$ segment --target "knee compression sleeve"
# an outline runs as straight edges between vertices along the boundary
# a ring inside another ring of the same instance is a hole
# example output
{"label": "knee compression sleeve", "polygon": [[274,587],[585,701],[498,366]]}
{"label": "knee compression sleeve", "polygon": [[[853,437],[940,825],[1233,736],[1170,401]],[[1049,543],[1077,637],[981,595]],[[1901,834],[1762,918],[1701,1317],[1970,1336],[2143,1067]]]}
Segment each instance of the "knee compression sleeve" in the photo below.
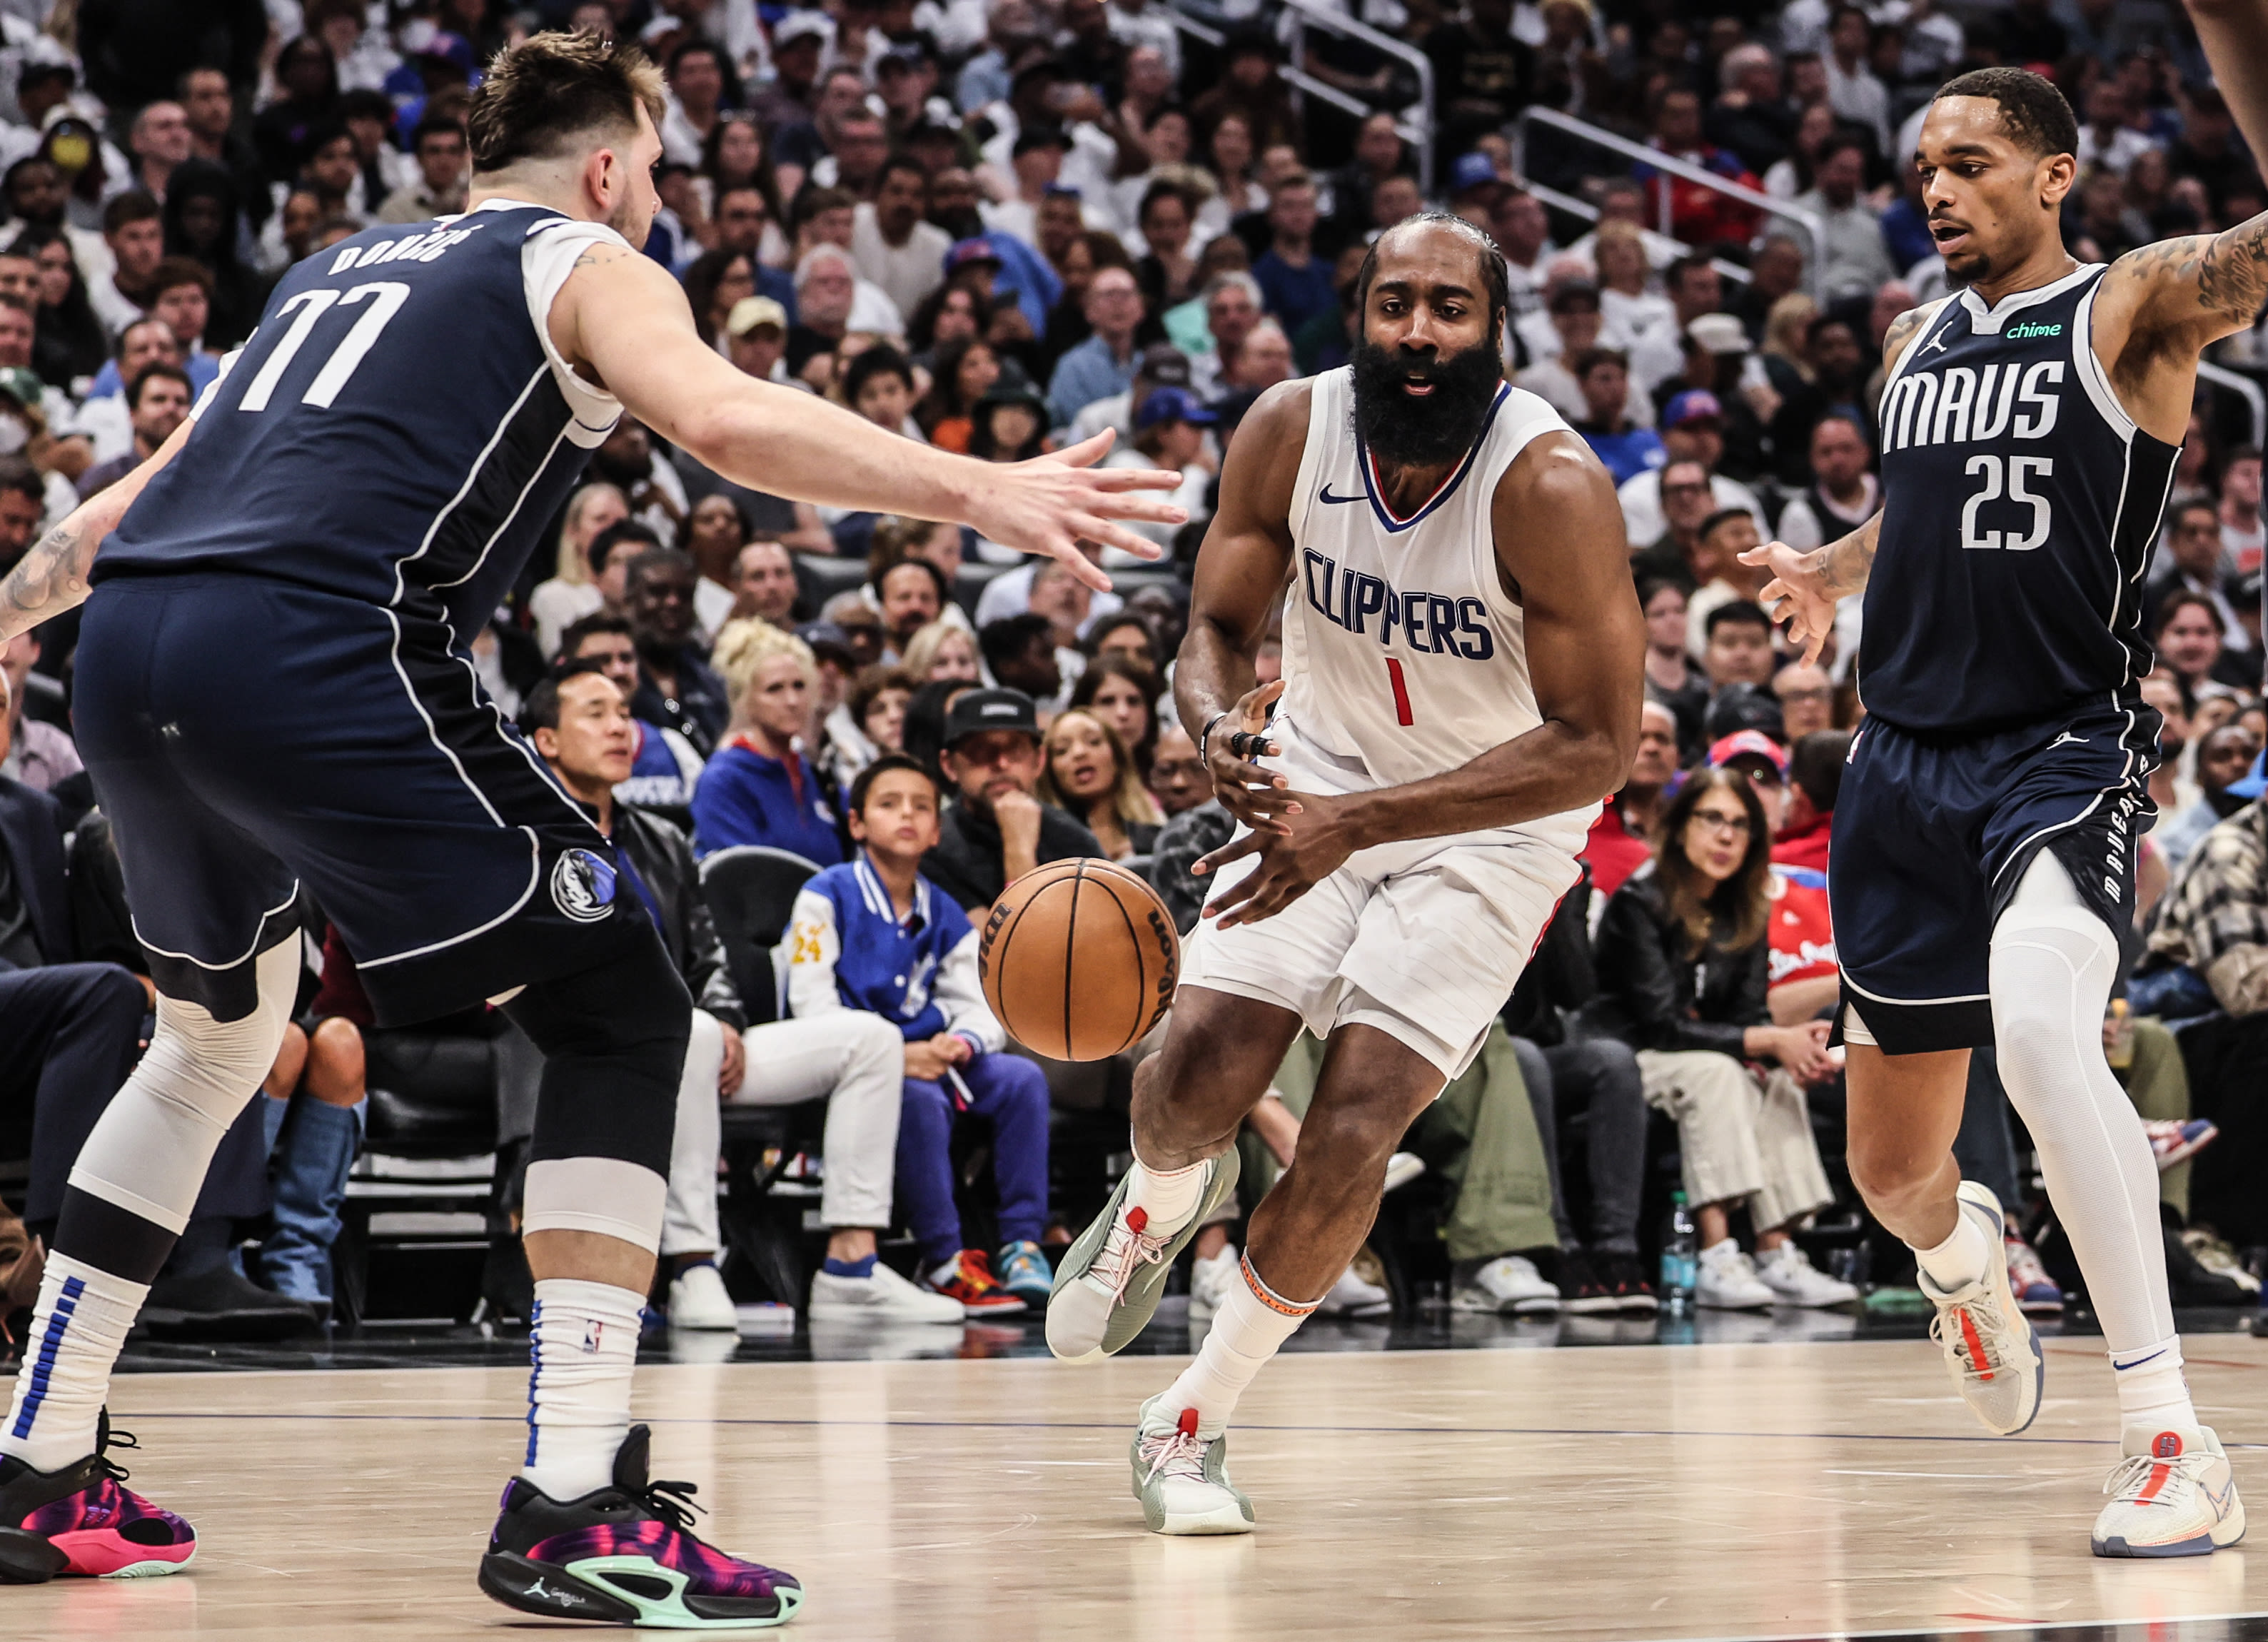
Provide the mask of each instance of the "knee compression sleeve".
{"label": "knee compression sleeve", "polygon": [[525,1189],[524,1231],[574,1230],[604,1233],[654,1251],[659,1249],[680,1081],[689,1035],[692,998],[656,938],[650,935],[620,959],[576,974],[531,984],[504,1006],[506,1013],[545,1056]]}
{"label": "knee compression sleeve", "polygon": [[2149,1345],[2173,1337],[2154,1163],[2132,1102],[2109,1070],[2101,1042],[2102,1022],[2118,963],[2118,943],[2108,925],[2083,905],[2059,861],[2042,850],[1996,925],[1992,941],[1990,978],[1999,1070],[2011,1102],[2022,1117],[2038,1149],[2048,1189],[2084,1274],[2110,1348],[2115,1352]]}
{"label": "knee compression sleeve", "polygon": [[159,995],[156,1031],[143,1059],[99,1119],[70,1174],[56,1235],[57,1248],[90,1265],[141,1284],[150,1282],[188,1221],[217,1146],[273,1065],[297,991],[300,946],[296,933],[255,959],[256,1006],[242,1019],[219,1022],[202,1005]]}

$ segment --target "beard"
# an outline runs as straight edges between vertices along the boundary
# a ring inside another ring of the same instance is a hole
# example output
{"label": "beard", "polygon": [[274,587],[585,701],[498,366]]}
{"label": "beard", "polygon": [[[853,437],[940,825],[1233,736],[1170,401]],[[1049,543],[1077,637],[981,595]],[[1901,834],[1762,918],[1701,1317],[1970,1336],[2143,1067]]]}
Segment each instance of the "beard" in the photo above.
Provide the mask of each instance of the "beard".
{"label": "beard", "polygon": [[[1351,357],[1356,432],[1364,444],[1381,462],[1407,467],[1443,466],[1460,460],[1476,441],[1503,380],[1502,367],[1491,342],[1476,345],[1454,354],[1428,357],[1365,341],[1357,345]],[[1432,392],[1416,396],[1404,390],[1413,381],[1430,385]]]}

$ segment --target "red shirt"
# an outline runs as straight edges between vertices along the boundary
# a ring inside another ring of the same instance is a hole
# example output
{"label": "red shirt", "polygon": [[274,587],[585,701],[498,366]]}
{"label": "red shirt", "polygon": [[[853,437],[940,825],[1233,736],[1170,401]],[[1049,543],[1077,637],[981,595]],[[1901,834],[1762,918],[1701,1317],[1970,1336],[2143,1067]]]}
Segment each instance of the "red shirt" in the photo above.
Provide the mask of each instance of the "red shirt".
{"label": "red shirt", "polygon": [[1832,820],[1832,813],[1816,817],[1812,823],[1800,831],[1782,833],[1773,844],[1770,856],[1773,864],[1808,869],[1823,873],[1828,870]]}
{"label": "red shirt", "polygon": [[1594,887],[1602,898],[1611,895],[1630,876],[1650,859],[1653,852],[1646,840],[1630,832],[1622,820],[1618,802],[1609,798],[1591,828],[1581,858],[1590,867]]}
{"label": "red shirt", "polygon": [[1769,960],[1768,988],[1791,982],[1837,975],[1838,961],[1833,936],[1824,874],[1809,869],[1784,867],[1775,863],[1770,876],[1768,924]]}

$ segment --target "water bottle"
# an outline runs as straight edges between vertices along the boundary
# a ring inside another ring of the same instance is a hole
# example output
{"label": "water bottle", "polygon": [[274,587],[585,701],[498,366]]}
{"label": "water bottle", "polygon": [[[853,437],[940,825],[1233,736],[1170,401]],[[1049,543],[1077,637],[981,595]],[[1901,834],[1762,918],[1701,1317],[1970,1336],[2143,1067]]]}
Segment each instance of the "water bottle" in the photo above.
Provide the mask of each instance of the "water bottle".
{"label": "water bottle", "polygon": [[1672,1314],[1683,1314],[1691,1309],[1697,1275],[1697,1231],[1683,1190],[1672,1193],[1672,1207],[1661,1241],[1660,1296],[1662,1306]]}

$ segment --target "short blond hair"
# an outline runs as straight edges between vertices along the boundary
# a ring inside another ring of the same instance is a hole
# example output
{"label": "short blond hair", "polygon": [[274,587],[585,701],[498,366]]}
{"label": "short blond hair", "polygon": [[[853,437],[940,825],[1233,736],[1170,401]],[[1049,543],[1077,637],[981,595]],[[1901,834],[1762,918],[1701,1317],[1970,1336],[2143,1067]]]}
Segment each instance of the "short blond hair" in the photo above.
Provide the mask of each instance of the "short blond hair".
{"label": "short blond hair", "polygon": [[816,659],[809,645],[794,634],[759,618],[744,617],[728,621],[718,634],[712,649],[711,664],[725,681],[734,713],[765,663],[783,657],[795,661],[807,677],[816,674]]}

